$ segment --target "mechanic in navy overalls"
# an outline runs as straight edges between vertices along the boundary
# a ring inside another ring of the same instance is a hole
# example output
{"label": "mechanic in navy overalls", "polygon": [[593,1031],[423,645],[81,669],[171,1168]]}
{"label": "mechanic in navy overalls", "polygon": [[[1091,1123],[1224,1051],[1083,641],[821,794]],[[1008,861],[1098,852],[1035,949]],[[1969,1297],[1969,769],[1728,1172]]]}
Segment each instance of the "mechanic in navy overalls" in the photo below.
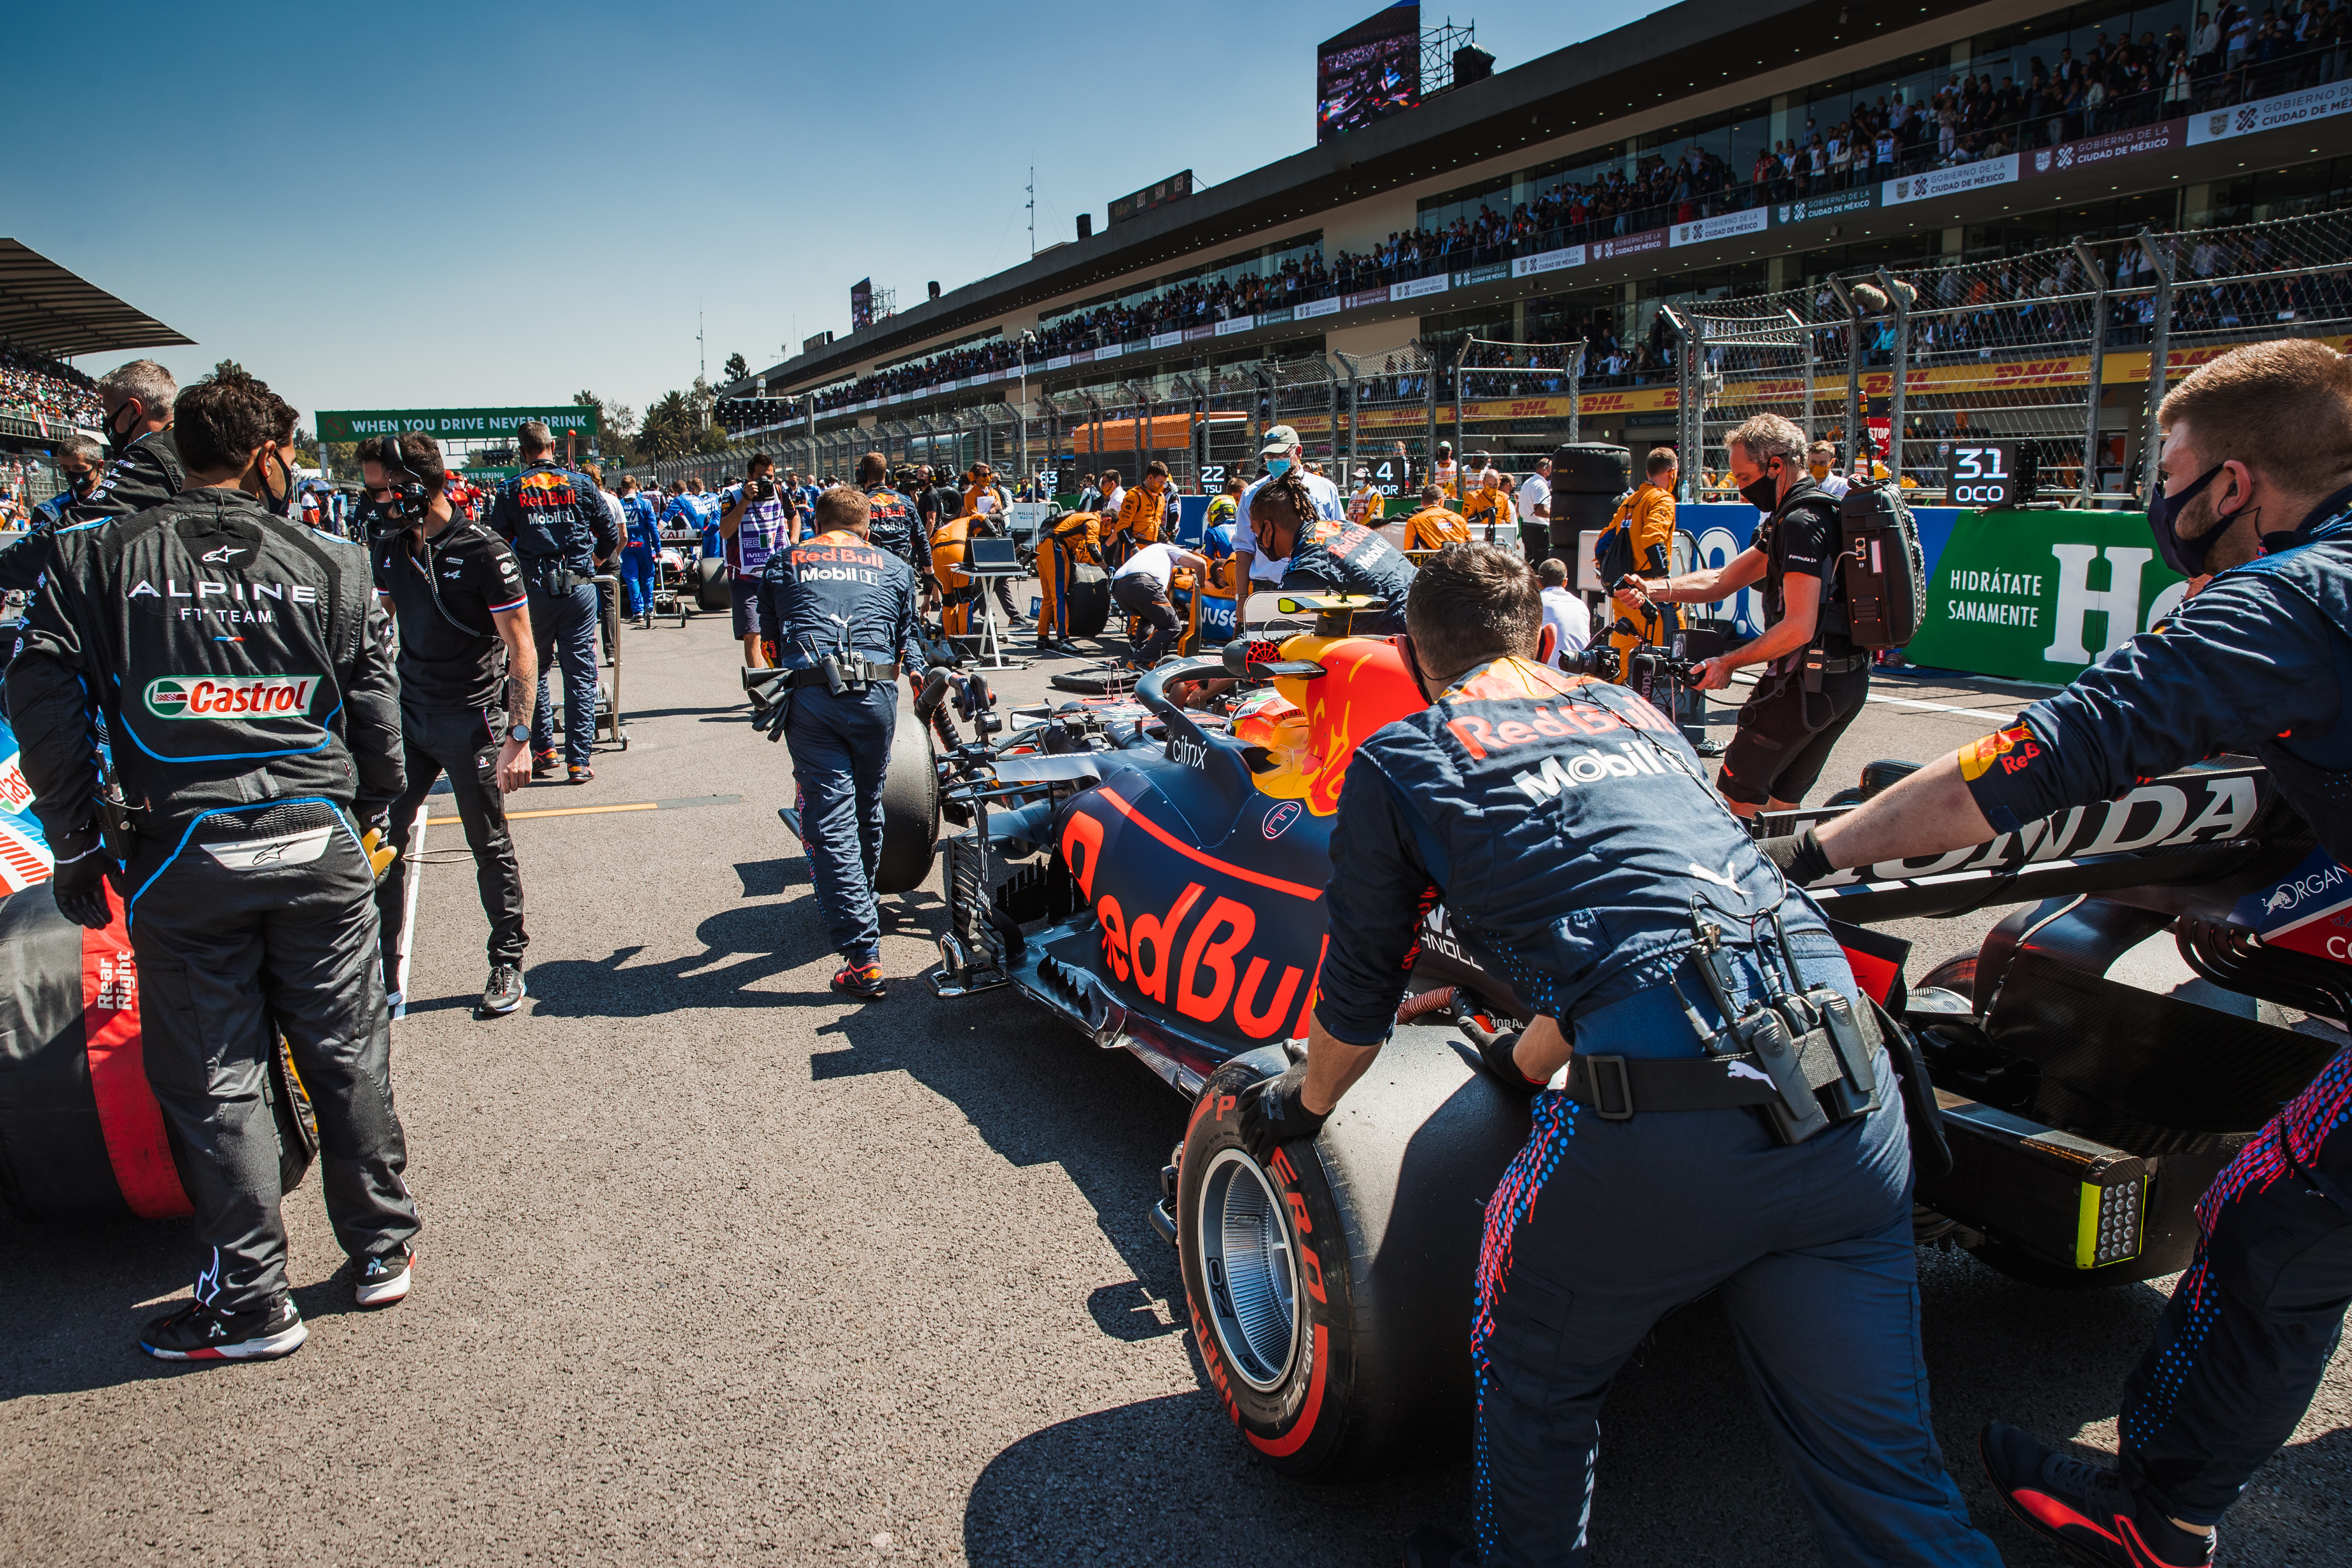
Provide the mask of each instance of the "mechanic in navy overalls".
{"label": "mechanic in navy overalls", "polygon": [[781,668],[795,672],[778,700],[791,704],[783,728],[802,799],[802,829],[819,910],[845,964],[830,982],[835,991],[868,999],[885,994],[879,959],[879,925],[875,896],[883,831],[882,791],[897,719],[896,677],[903,669],[914,682],[922,673],[916,578],[906,561],[869,541],[869,500],[859,489],[837,487],[823,493],[815,507],[813,535],[776,552],[764,563],[761,609],[763,621],[778,629]]}
{"label": "mechanic in navy overalls", "polygon": [[523,573],[539,663],[539,685],[533,720],[533,776],[551,775],[557,766],[548,682],[551,668],[560,666],[564,697],[564,756],[570,783],[582,785],[594,779],[589,755],[595,731],[598,595],[591,577],[621,543],[594,479],[554,462],[549,426],[533,419],[517,426],[517,448],[525,467],[500,484],[488,520],[492,531],[511,546]]}
{"label": "mechanic in navy overalls", "polygon": [[[2352,727],[2343,707],[2352,682],[2352,363],[2315,341],[2251,344],[2212,361],[2182,382],[2160,405],[2162,492],[2151,503],[2149,523],[2167,563],[2203,586],[2154,628],[2130,639],[2057,696],[2027,708],[2016,726],[1972,742],[1815,833],[1771,842],[1794,879],[1976,845],[2054,812],[2109,798],[2222,748],[2255,754],[2336,862],[2352,865]],[[1981,1446],[1988,1469],[2020,1517],[2090,1561],[2143,1565],[2208,1563],[2217,1524],[2253,1473],[2295,1430],[2337,1345],[2352,1279],[2352,1053],[2341,1054],[2223,1170],[2198,1207],[2200,1243],[2124,1393],[2118,1473],[2082,1462],[2000,1422],[1987,1426]]]}
{"label": "mechanic in navy overalls", "polygon": [[1387,608],[1375,615],[1356,616],[1354,630],[1380,637],[1405,630],[1404,605],[1416,569],[1398,552],[1377,534],[1359,524],[1319,518],[1313,494],[1295,469],[1261,483],[1251,499],[1250,524],[1263,554],[1289,561],[1279,587],[1288,593],[1366,595],[1385,599]]}
{"label": "mechanic in navy overalls", "polygon": [[[1240,1111],[1244,1138],[1263,1162],[1285,1141],[1313,1136],[1391,1034],[1431,899],[1537,1017],[1484,1051],[1488,1070],[1533,1100],[1533,1132],[1488,1202],[1475,1295],[1472,1354],[1477,1397],[1473,1482],[1477,1557],[1488,1565],[1584,1563],[1600,1406],[1613,1376],[1664,1314],[1713,1290],[1721,1293],[1761,1409],[1832,1563],[1996,1564],[1998,1554],[1970,1523],[1933,1436],[1920,1348],[1908,1132],[1877,1026],[1815,904],[1788,885],[1708,785],[1703,766],[1671,721],[1625,688],[1537,664],[1540,587],[1517,547],[1467,544],[1440,552],[1412,582],[1408,618],[1420,681],[1433,704],[1364,738],[1349,765],[1331,839],[1328,942],[1306,1059],[1253,1091]],[[1754,1005],[1769,998],[1784,1018],[1832,1011],[1848,1033],[1833,1049],[1814,1031],[1767,1061]],[[1406,1560],[1440,1563],[1467,1553],[1424,1530]],[[1782,1097],[1791,1055],[1814,1068]],[[1874,1085],[1827,1116],[1828,1095]]]}

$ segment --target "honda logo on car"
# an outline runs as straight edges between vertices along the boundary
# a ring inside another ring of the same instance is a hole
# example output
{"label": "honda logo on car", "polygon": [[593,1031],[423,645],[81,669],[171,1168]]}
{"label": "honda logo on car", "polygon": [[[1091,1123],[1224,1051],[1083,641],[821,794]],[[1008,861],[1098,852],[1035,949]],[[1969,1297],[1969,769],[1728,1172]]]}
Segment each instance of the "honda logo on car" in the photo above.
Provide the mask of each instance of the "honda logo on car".
{"label": "honda logo on car", "polygon": [[164,719],[209,719],[280,717],[308,713],[320,678],[315,675],[246,677],[207,676],[162,678],[149,682],[144,700],[149,712]]}

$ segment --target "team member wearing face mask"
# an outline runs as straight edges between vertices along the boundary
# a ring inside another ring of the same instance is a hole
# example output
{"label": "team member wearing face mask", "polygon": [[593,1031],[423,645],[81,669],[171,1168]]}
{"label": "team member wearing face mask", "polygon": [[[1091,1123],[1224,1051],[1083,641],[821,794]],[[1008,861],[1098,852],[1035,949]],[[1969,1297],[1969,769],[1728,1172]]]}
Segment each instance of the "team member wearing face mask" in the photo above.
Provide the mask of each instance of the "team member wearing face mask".
{"label": "team member wearing face mask", "polygon": [[100,380],[111,464],[89,496],[77,506],[68,521],[87,521],[97,518],[127,516],[163,503],[186,488],[186,475],[171,429],[177,390],[170,373],[152,360],[138,360],[119,367]]}
{"label": "team member wearing face mask", "polygon": [[[2352,729],[2345,719],[2352,637],[2352,363],[2320,342],[2301,339],[2240,347],[2194,372],[2162,401],[2161,483],[2149,506],[2150,528],[2168,563],[2203,586],[2153,628],[2131,638],[2055,696],[2028,707],[2015,726],[1970,742],[1816,832],[1767,843],[1793,882],[1816,881],[1834,869],[1965,848],[2068,808],[2110,798],[2223,748],[2252,751],[2335,861],[2352,862]],[[2352,1285],[2352,1055],[2339,1055],[2226,1166],[2199,1206],[2200,1245],[2122,1394],[2118,1469],[2094,1465],[1997,1421],[1983,1431],[1979,1450],[2000,1492],[2025,1522],[2089,1563],[2156,1568],[2212,1562],[2216,1527],[2252,1476],[2294,1432],[2336,1352]]]}
{"label": "team member wearing face mask", "polygon": [[[181,1166],[206,1258],[191,1300],[148,1326],[141,1342],[151,1355],[175,1360],[268,1359],[298,1349],[308,1331],[289,1294],[270,1057],[281,1034],[319,1120],[324,1197],[362,1307],[388,1305],[407,1294],[417,1214],[403,1180],[405,1143],[394,1107],[371,858],[362,833],[404,789],[399,689],[389,628],[360,549],[285,521],[286,496],[271,480],[298,416],[264,384],[236,371],[193,386],[179,402],[179,447],[189,483],[180,496],[131,518],[69,527],[58,534],[5,686],[38,816],[57,853],[57,907],[85,926],[104,926],[118,909],[130,931],[142,984],[146,1078],[185,1158]],[[111,866],[97,817],[100,761],[88,740],[101,722],[114,740],[110,763],[134,826],[127,865]],[[107,870],[125,896],[118,906],[106,892]]]}
{"label": "team member wearing face mask", "polygon": [[104,465],[104,450],[96,440],[78,435],[66,437],[55,448],[53,461],[63,489],[34,509],[26,526],[26,536],[0,550],[0,593],[15,591],[29,592],[37,583],[47,547],[47,537],[54,532],[78,502],[86,498],[99,482]]}
{"label": "team member wearing face mask", "polygon": [[1801,430],[1782,416],[1766,414],[1748,419],[1727,437],[1731,472],[1745,499],[1765,514],[1751,546],[1721,567],[1650,582],[1631,575],[1614,586],[1619,602],[1638,607],[1645,603],[1714,603],[1762,580],[1769,625],[1763,636],[1697,667],[1699,689],[1723,689],[1737,667],[1761,663],[1765,669],[1739,713],[1738,734],[1727,751],[1717,784],[1736,814],[1790,809],[1815,783],[1837,740],[1864,708],[1870,684],[1870,657],[1855,649],[1846,632],[1844,592],[1836,566],[1841,533],[1838,502],[1822,493],[1803,467],[1806,445]]}
{"label": "team member wearing face mask", "polygon": [[1259,457],[1268,472],[1249,486],[1238,499],[1234,534],[1235,637],[1246,634],[1249,595],[1254,583],[1270,586],[1281,584],[1288,563],[1286,557],[1263,549],[1252,530],[1252,505],[1262,486],[1295,473],[1312,502],[1316,517],[1337,523],[1347,521],[1345,500],[1336,485],[1322,477],[1304,471],[1302,444],[1294,427],[1278,424],[1266,430]]}
{"label": "team member wearing face mask", "polygon": [[1124,492],[1114,523],[1105,535],[1104,547],[1107,563],[1114,569],[1123,564],[1139,548],[1158,542],[1163,527],[1170,492],[1170,478],[1166,464],[1155,461],[1147,466],[1139,485]]}

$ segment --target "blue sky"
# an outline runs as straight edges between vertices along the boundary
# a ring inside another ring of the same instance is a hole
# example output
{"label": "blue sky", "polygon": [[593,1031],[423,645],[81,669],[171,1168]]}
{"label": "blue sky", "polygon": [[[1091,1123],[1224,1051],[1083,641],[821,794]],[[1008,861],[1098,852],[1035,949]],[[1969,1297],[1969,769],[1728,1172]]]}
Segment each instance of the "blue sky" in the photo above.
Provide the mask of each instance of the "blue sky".
{"label": "blue sky", "polygon": [[[303,408],[465,406],[562,402],[583,386],[637,407],[695,375],[697,310],[702,311],[711,374],[737,350],[760,367],[817,330],[847,331],[848,287],[866,275],[911,304],[933,278],[950,289],[1020,261],[1029,242],[1023,186],[1036,165],[1038,244],[1072,236],[1076,215],[1186,167],[1213,184],[1312,144],[1315,46],[1375,10],[1370,1],[1282,6],[1198,0],[1181,7],[1091,5],[555,5],[37,7],[10,26],[13,156],[0,162],[0,229],[200,342],[160,355],[184,379],[232,356]],[[1655,9],[1636,0],[1574,5],[1494,0],[1463,11],[1504,70]],[[83,359],[94,373],[127,355]]]}

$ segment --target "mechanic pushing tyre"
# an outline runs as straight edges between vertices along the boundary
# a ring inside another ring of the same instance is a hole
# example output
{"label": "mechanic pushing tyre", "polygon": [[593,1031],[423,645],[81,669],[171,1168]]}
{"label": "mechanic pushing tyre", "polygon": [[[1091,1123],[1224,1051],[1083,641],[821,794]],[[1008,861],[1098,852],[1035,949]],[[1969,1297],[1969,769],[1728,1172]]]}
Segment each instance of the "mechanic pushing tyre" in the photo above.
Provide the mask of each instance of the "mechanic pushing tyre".
{"label": "mechanic pushing tyre", "polygon": [[1244,1439],[1276,1469],[1299,1480],[1350,1480],[1458,1451],[1466,1440],[1472,1394],[1468,1356],[1431,1351],[1467,1344],[1478,1247],[1477,1227],[1461,1223],[1461,1194],[1491,1192],[1528,1131],[1526,1104],[1479,1076],[1450,1031],[1422,1027],[1400,1033],[1377,1086],[1367,1082],[1314,1141],[1288,1143],[1262,1163],[1244,1145],[1238,1106],[1245,1090],[1288,1064],[1278,1048],[1256,1051],[1222,1066],[1197,1100],[1178,1162],[1176,1205],[1181,1272],[1202,1360]]}

